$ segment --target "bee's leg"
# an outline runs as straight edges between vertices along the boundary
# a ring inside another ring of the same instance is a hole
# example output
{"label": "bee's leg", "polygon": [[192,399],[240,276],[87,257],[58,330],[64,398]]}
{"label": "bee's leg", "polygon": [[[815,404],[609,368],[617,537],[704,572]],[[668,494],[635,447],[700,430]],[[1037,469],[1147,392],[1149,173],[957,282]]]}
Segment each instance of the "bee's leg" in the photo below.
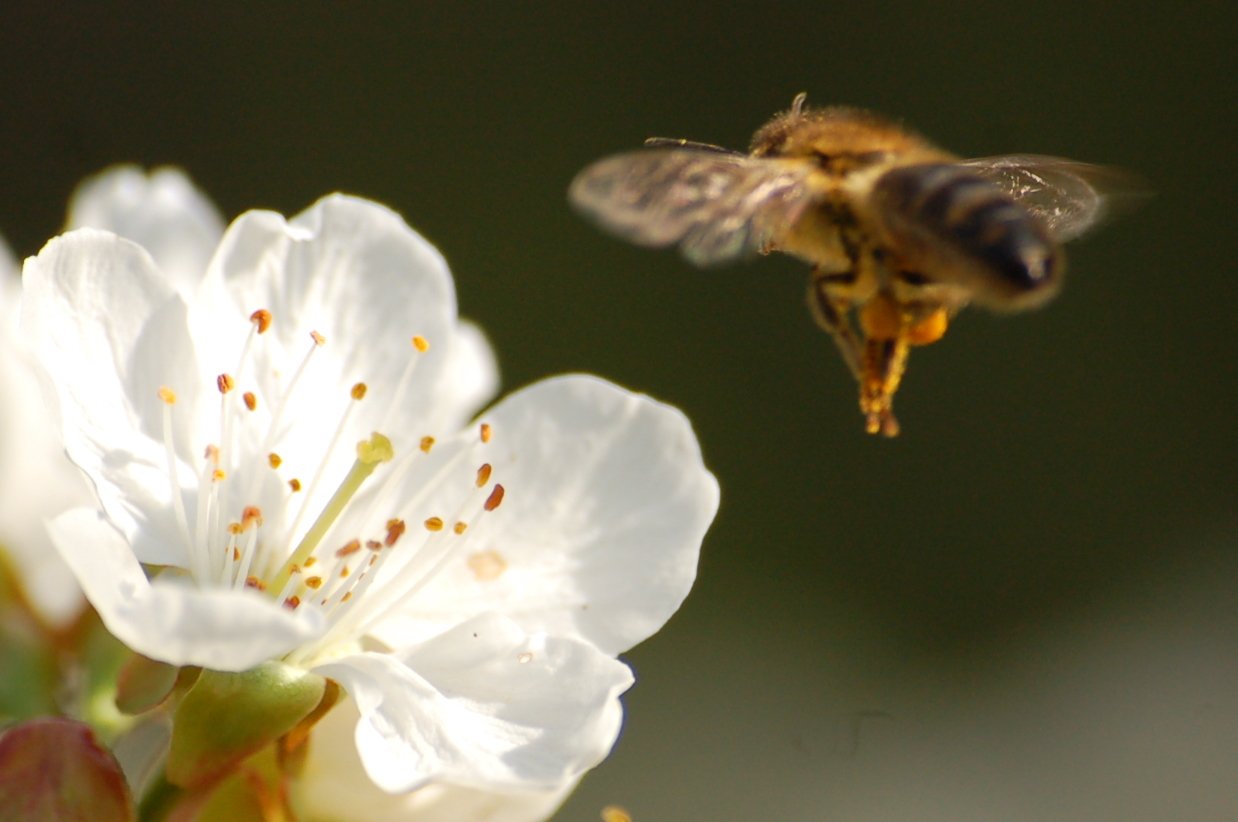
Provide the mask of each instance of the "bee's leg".
{"label": "bee's leg", "polygon": [[818,326],[831,335],[838,348],[843,360],[857,381],[863,382],[863,372],[861,364],[864,349],[854,330],[848,314],[851,304],[849,292],[855,280],[855,272],[825,272],[818,266],[813,269],[809,283],[807,299],[812,314]]}
{"label": "bee's leg", "polygon": [[893,437],[899,433],[899,424],[893,412],[893,400],[905,371],[909,349],[905,334],[894,338],[867,339],[863,365],[864,375],[861,381],[860,407],[866,418],[867,433]]}

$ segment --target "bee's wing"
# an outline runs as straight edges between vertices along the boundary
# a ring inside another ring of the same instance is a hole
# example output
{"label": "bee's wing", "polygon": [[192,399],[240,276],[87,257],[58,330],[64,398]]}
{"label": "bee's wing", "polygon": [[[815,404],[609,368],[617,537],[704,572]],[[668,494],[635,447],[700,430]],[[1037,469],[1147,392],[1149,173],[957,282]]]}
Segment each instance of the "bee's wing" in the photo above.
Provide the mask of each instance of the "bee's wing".
{"label": "bee's wing", "polygon": [[1034,155],[1007,155],[966,160],[962,164],[993,183],[1044,222],[1055,239],[1062,242],[1073,239],[1142,199],[1146,189],[1136,177],[1117,169],[1048,156]]}
{"label": "bee's wing", "polygon": [[658,148],[610,156],[583,169],[570,186],[569,198],[576,208],[607,230],[636,244],[653,247],[678,246],[685,257],[696,265],[706,266],[730,261],[762,249],[780,225],[792,223],[815,198],[807,182],[813,168],[807,164],[688,148]]}

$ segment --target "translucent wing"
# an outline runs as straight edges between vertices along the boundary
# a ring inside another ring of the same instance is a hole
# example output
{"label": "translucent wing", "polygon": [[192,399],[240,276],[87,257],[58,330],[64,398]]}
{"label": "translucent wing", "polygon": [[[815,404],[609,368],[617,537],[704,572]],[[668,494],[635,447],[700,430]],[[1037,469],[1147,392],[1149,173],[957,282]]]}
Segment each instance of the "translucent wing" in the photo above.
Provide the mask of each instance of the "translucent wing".
{"label": "translucent wing", "polygon": [[592,164],[577,175],[570,188],[569,197],[576,208],[609,231],[636,244],[653,247],[677,245],[688,260],[702,266],[723,263],[760,250],[779,226],[793,222],[815,198],[807,182],[813,170],[808,164],[689,148],[659,148],[611,156]]}
{"label": "translucent wing", "polygon": [[1120,170],[1050,156],[1032,155],[1008,155],[967,160],[961,163],[992,182],[1044,222],[1056,240],[1063,242],[1073,239],[1142,198],[1145,189],[1138,179]]}

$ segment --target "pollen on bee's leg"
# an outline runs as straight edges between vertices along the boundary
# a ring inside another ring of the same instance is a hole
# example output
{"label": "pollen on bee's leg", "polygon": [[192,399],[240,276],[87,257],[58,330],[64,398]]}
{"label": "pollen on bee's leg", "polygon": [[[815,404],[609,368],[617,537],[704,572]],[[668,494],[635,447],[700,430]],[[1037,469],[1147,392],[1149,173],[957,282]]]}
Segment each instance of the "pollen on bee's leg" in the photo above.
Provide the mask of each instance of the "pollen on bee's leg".
{"label": "pollen on bee's leg", "polygon": [[892,340],[900,335],[902,320],[899,310],[893,299],[883,294],[878,294],[859,309],[858,318],[861,329],[867,340]]}
{"label": "pollen on bee's leg", "polygon": [[929,314],[910,325],[906,332],[906,338],[909,344],[919,346],[929,345],[941,339],[946,332],[949,322],[947,311],[942,307],[934,310]]}

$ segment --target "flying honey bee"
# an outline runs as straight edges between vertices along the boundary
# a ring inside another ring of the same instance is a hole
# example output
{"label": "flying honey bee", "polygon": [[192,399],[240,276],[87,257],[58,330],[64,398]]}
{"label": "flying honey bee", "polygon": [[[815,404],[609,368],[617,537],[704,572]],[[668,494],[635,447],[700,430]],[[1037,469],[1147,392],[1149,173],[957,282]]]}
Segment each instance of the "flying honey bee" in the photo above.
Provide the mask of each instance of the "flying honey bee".
{"label": "flying honey bee", "polygon": [[1059,290],[1065,263],[1060,245],[1092,227],[1110,210],[1113,194],[1134,190],[1130,179],[1115,170],[1053,157],[1017,155],[961,160],[881,116],[849,107],[805,108],[803,94],[754,134],[749,154],[686,140],[651,137],[643,150],[607,157],[585,168],[570,185],[570,201],[603,228],[634,243],[651,247],[676,246],[689,261],[704,268],[756,253],[784,252],[813,264],[807,297],[815,321],[834,338],[846,365],[859,383],[859,404],[868,432],[893,437],[900,431],[892,406],[911,348],[939,341],[956,313],[969,302],[997,311],[1018,311],[1042,305]]}

